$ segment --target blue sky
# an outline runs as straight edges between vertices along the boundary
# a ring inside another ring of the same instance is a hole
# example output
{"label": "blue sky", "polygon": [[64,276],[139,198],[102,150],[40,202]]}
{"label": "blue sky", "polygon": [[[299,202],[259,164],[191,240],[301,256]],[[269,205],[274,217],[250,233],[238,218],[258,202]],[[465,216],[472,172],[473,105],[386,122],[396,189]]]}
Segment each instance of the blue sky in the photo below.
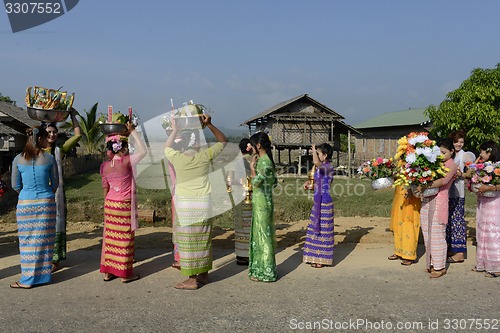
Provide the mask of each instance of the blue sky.
{"label": "blue sky", "polygon": [[498,41],[500,0],[470,1],[457,0],[389,1],[384,0],[348,1],[324,0],[174,1],[84,0],[68,13],[50,22],[23,32],[12,34],[6,13],[0,13],[0,92],[16,100],[23,107],[26,86],[38,85],[76,92],[75,106],[80,112],[99,102],[101,112],[105,113],[108,103],[125,112],[130,104],[144,121],[169,110],[171,97],[177,106],[192,99],[211,108],[215,124],[234,129],[246,119],[280,102],[305,93],[344,116],[348,124],[353,125],[383,113],[438,104],[478,67],[491,68],[500,62],[500,45]]}

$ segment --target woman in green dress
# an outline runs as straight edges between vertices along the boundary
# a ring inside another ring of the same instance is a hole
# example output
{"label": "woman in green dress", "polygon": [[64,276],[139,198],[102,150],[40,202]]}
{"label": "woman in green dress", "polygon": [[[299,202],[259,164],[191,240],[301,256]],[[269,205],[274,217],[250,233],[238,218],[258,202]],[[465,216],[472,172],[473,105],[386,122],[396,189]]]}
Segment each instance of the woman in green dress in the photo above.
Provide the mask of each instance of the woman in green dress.
{"label": "woman in green dress", "polygon": [[253,191],[252,196],[252,222],[250,238],[249,261],[249,277],[252,281],[269,282],[273,282],[277,280],[277,276],[275,254],[276,247],[275,230],[273,215],[274,209],[273,205],[272,192],[273,188],[276,183],[276,176],[275,167],[271,152],[271,142],[267,134],[262,131],[251,136],[250,141],[253,148],[254,155],[250,167]]}
{"label": "woman in green dress", "polygon": [[67,140],[60,146],[56,146],[58,135],[58,129],[55,123],[49,123],[45,125],[45,128],[48,133],[47,146],[43,148],[44,152],[49,153],[54,156],[58,168],[59,186],[55,194],[55,199],[57,208],[56,215],[56,234],[54,247],[52,271],[54,272],[58,270],[60,261],[66,259],[66,222],[67,218],[66,199],[64,191],[63,171],[62,160],[65,155],[74,149],[81,138],[81,130],[76,115],[78,115],[77,110],[71,108],[70,113],[71,120],[73,127],[74,135]]}

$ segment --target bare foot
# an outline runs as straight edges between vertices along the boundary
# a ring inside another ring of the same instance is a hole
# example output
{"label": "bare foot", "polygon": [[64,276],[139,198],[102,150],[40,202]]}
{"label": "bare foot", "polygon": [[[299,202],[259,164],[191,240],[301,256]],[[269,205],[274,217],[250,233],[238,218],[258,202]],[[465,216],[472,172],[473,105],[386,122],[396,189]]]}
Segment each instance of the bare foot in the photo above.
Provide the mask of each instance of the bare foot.
{"label": "bare foot", "polygon": [[194,290],[198,289],[198,284],[196,278],[196,276],[192,277],[190,276],[188,279],[182,282],[178,283],[174,286],[174,288],[184,290]]}

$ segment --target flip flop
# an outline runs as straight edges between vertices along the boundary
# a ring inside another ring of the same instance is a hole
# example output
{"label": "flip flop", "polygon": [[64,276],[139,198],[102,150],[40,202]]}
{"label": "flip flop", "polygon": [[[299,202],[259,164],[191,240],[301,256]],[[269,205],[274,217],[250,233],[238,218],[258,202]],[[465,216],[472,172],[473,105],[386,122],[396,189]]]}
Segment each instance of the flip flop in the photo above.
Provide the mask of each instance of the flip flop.
{"label": "flip flop", "polygon": [[448,256],[450,257],[447,257],[446,262],[449,263],[462,263],[465,261],[463,260],[455,260],[452,256]]}
{"label": "flip flop", "polygon": [[386,259],[391,260],[396,260],[400,259],[400,257],[394,254],[393,254]]}
{"label": "flip flop", "polygon": [[477,267],[475,267],[471,269],[471,271],[479,273],[485,272],[485,270],[478,270]]}
{"label": "flip flop", "polygon": [[177,262],[173,262],[175,263],[172,263],[171,267],[177,269],[177,270],[181,270],[181,267],[179,263]]}
{"label": "flip flop", "polygon": [[496,278],[500,277],[500,273],[488,272],[486,272],[485,276],[489,278]]}
{"label": "flip flop", "polygon": [[186,290],[196,290],[198,289],[198,285],[190,285],[183,283],[185,282],[179,282],[181,283],[177,283],[174,287],[175,289]]}
{"label": "flip flop", "polygon": [[33,287],[30,285],[22,285],[17,281],[15,282],[11,284],[10,283],[10,288],[19,289],[30,289]]}
{"label": "flip flop", "polygon": [[137,280],[141,278],[140,277],[139,275],[135,275],[135,276],[128,278],[122,278],[122,283],[129,283]]}

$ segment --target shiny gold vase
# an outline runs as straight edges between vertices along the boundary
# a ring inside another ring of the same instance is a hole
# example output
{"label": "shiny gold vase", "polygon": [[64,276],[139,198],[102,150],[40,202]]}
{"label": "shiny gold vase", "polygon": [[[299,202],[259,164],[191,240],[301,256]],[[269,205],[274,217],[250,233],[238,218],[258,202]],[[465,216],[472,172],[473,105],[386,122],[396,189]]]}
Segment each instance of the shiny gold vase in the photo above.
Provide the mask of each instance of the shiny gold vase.
{"label": "shiny gold vase", "polygon": [[308,179],[309,181],[308,190],[314,190],[314,183],[315,183],[314,179],[314,175],[316,171],[316,165],[313,165],[313,166],[309,172],[308,173]]}
{"label": "shiny gold vase", "polygon": [[251,203],[252,185],[251,178],[247,176],[247,177],[242,179],[242,186],[245,192],[245,197],[244,202],[245,204],[249,204]]}

